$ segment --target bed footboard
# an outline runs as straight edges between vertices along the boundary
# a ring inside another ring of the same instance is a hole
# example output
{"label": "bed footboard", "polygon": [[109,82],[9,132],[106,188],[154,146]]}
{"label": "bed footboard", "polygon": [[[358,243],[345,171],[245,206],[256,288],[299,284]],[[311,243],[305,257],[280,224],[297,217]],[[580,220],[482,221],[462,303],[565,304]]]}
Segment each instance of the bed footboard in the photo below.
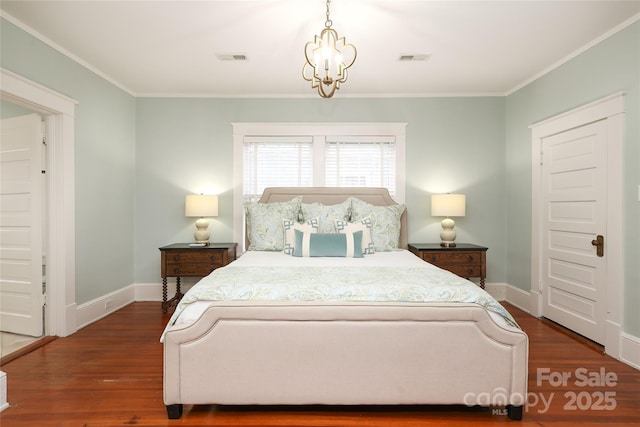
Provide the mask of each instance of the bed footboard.
{"label": "bed footboard", "polygon": [[522,330],[505,325],[498,325],[482,307],[472,304],[407,304],[401,303],[316,305],[312,304],[262,304],[254,305],[226,303],[209,307],[197,322],[187,325],[174,327],[165,335],[164,354],[164,398],[169,418],[180,418],[183,404],[302,404],[352,405],[365,404],[456,404],[506,407],[511,419],[520,419],[527,392],[528,338]]}

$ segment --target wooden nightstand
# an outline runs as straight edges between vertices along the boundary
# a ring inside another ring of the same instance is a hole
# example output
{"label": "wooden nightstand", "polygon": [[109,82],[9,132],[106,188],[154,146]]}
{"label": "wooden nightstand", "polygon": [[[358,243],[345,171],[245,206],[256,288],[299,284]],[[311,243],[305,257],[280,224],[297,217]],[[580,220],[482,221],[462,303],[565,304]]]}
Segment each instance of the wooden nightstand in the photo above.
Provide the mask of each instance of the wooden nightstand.
{"label": "wooden nightstand", "polygon": [[[178,304],[183,295],[180,288],[181,284],[181,277],[203,277],[207,275],[217,268],[225,266],[236,259],[236,243],[212,243],[207,246],[198,247],[183,243],[178,243],[158,248],[161,252],[161,272],[163,287],[163,294],[162,311],[167,312],[170,307]],[[167,300],[167,277],[176,277],[176,294],[171,299]]]}
{"label": "wooden nightstand", "polygon": [[424,260],[441,268],[445,269],[465,278],[479,277],[481,289],[485,289],[486,267],[486,253],[489,248],[476,245],[463,243],[459,243],[454,247],[442,247],[439,243],[431,244],[416,244],[408,244],[409,250],[416,255]]}

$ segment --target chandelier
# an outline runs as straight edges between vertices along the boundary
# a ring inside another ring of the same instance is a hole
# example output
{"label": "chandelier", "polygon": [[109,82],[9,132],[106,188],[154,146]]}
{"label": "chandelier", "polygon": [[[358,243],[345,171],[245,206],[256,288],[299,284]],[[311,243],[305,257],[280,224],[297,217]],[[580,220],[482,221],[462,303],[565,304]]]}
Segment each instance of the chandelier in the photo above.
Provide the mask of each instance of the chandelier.
{"label": "chandelier", "polygon": [[303,78],[312,83],[312,88],[317,88],[319,95],[324,98],[331,98],[335,92],[347,79],[347,69],[354,63],[357,53],[355,46],[346,43],[344,37],[340,38],[335,30],[331,29],[332,23],[329,8],[331,0],[326,1],[326,17],[325,26],[320,35],[314,36],[314,41],[305,44],[305,54],[306,62],[303,68]]}

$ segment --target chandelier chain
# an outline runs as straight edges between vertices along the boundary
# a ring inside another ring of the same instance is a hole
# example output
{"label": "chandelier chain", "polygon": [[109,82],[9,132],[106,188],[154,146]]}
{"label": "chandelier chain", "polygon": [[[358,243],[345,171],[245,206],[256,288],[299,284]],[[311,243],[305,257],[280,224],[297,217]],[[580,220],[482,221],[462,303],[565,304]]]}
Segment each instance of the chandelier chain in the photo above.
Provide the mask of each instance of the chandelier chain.
{"label": "chandelier chain", "polygon": [[332,25],[332,21],[330,18],[330,4],[331,0],[327,0],[326,3],[326,17],[325,26],[326,28],[330,28]]}

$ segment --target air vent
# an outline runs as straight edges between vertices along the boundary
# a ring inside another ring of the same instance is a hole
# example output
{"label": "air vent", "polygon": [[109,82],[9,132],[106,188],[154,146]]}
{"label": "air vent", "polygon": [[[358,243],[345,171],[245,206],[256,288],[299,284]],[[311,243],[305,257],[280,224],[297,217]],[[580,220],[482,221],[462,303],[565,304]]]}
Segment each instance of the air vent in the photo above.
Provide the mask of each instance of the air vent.
{"label": "air vent", "polygon": [[429,54],[402,54],[399,58],[400,61],[424,61],[429,59],[431,55]]}
{"label": "air vent", "polygon": [[216,54],[216,55],[220,60],[225,61],[244,61],[248,60],[246,54],[240,53],[229,53],[225,54]]}

